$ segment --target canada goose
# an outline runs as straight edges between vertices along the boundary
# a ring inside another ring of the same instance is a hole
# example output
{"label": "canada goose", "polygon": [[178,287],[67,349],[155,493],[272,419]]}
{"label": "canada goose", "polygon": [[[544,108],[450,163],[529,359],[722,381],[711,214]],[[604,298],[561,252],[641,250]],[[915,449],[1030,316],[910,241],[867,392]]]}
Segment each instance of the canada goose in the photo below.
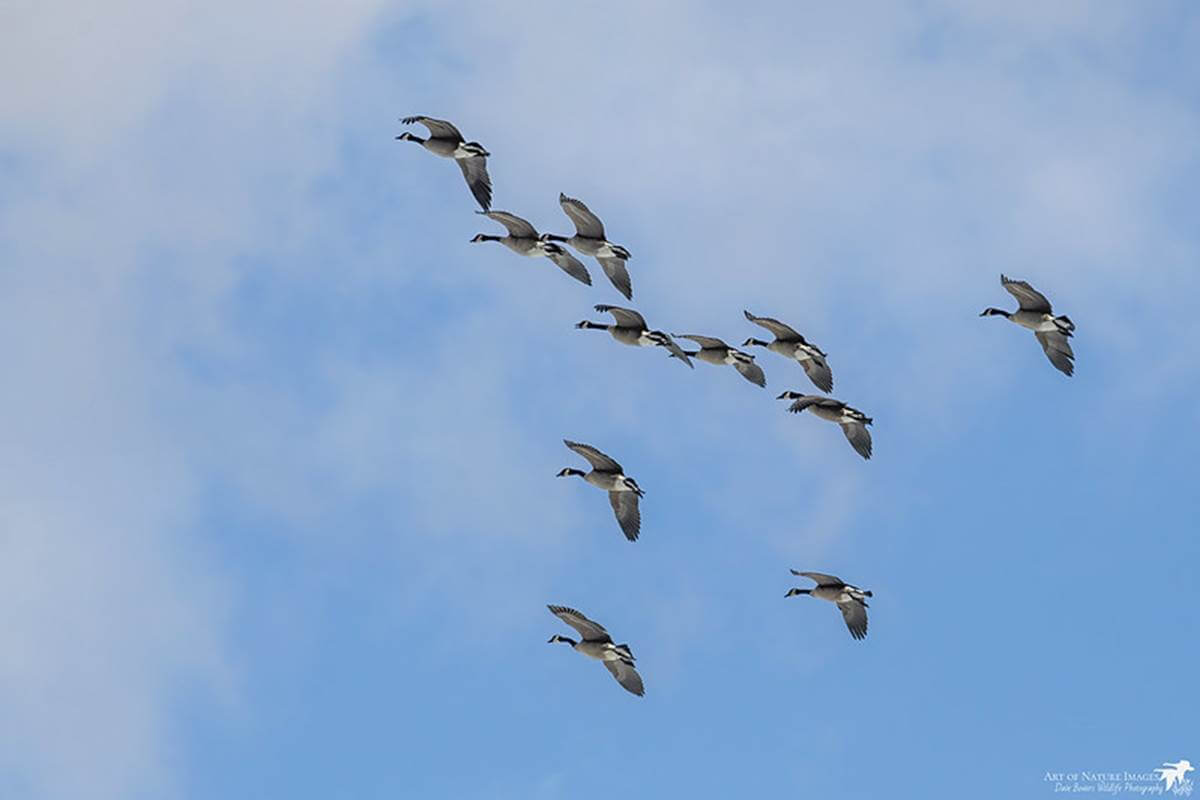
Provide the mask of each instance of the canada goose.
{"label": "canada goose", "polygon": [[807,409],[820,418],[840,424],[848,440],[855,450],[865,459],[870,459],[872,454],[872,442],[870,434],[866,427],[873,423],[872,419],[841,401],[816,395],[806,395],[792,391],[787,391],[778,396],[779,400],[787,399],[796,401],[787,409],[794,414]]}
{"label": "canada goose", "polygon": [[576,235],[565,237],[553,234],[543,234],[542,238],[548,241],[564,242],[579,252],[596,258],[612,283],[626,299],[632,300],[631,280],[624,262],[631,257],[627,249],[607,241],[602,221],[580,201],[560,193],[560,205],[576,227]]}
{"label": "canada goose", "polygon": [[611,506],[620,527],[629,541],[636,541],[640,532],[640,513],[637,500],[645,495],[634,479],[626,476],[620,464],[610,457],[590,445],[564,440],[566,446],[590,462],[592,470],[587,472],[567,467],[558,472],[556,477],[580,476],[588,483],[608,492]]}
{"label": "canada goose", "polygon": [[420,144],[426,149],[438,156],[455,159],[461,169],[468,186],[476,200],[485,211],[491,207],[492,187],[486,167],[486,158],[491,154],[477,142],[465,142],[463,136],[452,123],[423,116],[409,116],[400,121],[407,125],[418,123],[424,125],[430,133],[429,139],[422,139],[406,131],[397,136],[397,140],[410,141]]}
{"label": "canada goose", "polygon": [[528,257],[545,256],[551,260],[566,273],[580,282],[591,285],[590,275],[582,263],[558,244],[540,239],[536,230],[528,221],[504,211],[476,211],[505,226],[509,234],[503,237],[479,233],[470,241],[474,243],[488,241],[499,242],[514,252]]}
{"label": "canada goose", "polygon": [[674,341],[669,335],[661,331],[651,331],[640,313],[636,311],[604,304],[594,306],[595,311],[611,313],[617,324],[609,325],[585,320],[575,324],[577,329],[607,330],[618,342],[633,346],[660,346],[666,348],[672,357],[678,358],[690,367],[695,368],[689,357]]}
{"label": "canada goose", "polygon": [[806,341],[804,337],[789,326],[772,318],[755,316],[744,310],[744,315],[747,320],[768,330],[774,335],[774,341],[768,342],[751,337],[743,343],[743,347],[756,346],[764,347],[785,357],[798,361],[814,385],[822,391],[828,393],[832,391],[833,381],[831,371],[826,360],[826,354],[816,346]]}
{"label": "canada goose", "polygon": [[791,569],[793,575],[806,577],[815,581],[817,585],[811,589],[793,588],[786,593],[785,598],[797,595],[809,595],[835,603],[841,611],[848,629],[854,639],[861,640],[866,637],[868,624],[865,598],[873,597],[873,593],[845,583],[835,576],[816,572],[803,572]]}
{"label": "canada goose", "polygon": [[701,349],[697,351],[684,351],[686,355],[698,357],[702,361],[718,365],[732,365],[747,380],[761,387],[765,387],[766,381],[763,371],[754,361],[754,356],[731,347],[722,340],[717,338],[697,335],[674,335],[679,338],[688,339],[698,344]]}
{"label": "canada goose", "polygon": [[1050,362],[1059,370],[1069,377],[1074,372],[1073,353],[1068,339],[1076,328],[1074,324],[1066,315],[1054,316],[1051,305],[1047,298],[1024,281],[1015,281],[1001,274],[1001,285],[1018,300],[1019,308],[1015,313],[991,307],[985,309],[979,316],[1002,316],[1014,323],[1033,331]]}
{"label": "canada goose", "polygon": [[577,642],[567,637],[555,634],[549,639],[548,643],[562,642],[571,645],[576,651],[594,659],[601,660],[607,669],[624,689],[640,697],[644,695],[643,682],[634,665],[635,659],[628,644],[614,644],[612,638],[603,626],[589,619],[579,611],[564,606],[548,605],[548,609],[564,622],[578,631],[582,638]]}

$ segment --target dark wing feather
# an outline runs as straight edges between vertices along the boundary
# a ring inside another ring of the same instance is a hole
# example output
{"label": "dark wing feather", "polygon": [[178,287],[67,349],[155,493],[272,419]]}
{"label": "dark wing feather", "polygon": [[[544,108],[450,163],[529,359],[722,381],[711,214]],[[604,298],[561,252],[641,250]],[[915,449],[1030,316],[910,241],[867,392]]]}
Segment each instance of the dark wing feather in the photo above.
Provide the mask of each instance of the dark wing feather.
{"label": "dark wing feather", "polygon": [[635,328],[641,330],[647,330],[648,327],[645,320],[639,312],[629,309],[603,304],[599,304],[594,307],[596,311],[610,313],[621,327]]}
{"label": "dark wing feather", "polygon": [[486,211],[490,208],[492,193],[491,181],[486,168],[486,156],[473,156],[468,158],[456,159],[461,169],[468,186],[480,206]]}
{"label": "dark wing feather", "polygon": [[[503,225],[511,236],[518,238],[527,238],[534,239],[538,238],[538,233],[531,223],[509,212],[488,210],[489,211],[475,212],[482,214]],[[463,174],[466,175],[466,169]]]}
{"label": "dark wing feather", "polygon": [[604,661],[605,666],[621,686],[638,697],[644,696],[644,687],[641,677],[633,666],[623,661]]}
{"label": "dark wing feather", "polygon": [[837,602],[849,631],[854,639],[861,640],[866,637],[868,625],[866,607],[862,602],[848,598],[845,602]]}
{"label": "dark wing feather", "polygon": [[588,238],[604,240],[605,236],[603,225],[599,218],[589,210],[587,206],[579,200],[560,194],[559,202],[564,211],[575,225],[578,235]]}
{"label": "dark wing feather", "polygon": [[570,276],[583,283],[590,286],[592,282],[589,273],[584,265],[576,258],[564,249],[559,252],[553,253],[546,253],[547,258],[553,261],[556,265]]}
{"label": "dark wing feather", "polygon": [[761,368],[753,361],[744,361],[740,359],[734,362],[734,366],[741,375],[751,382],[761,387],[765,388],[766,384],[765,374]]}
{"label": "dark wing feather", "polygon": [[582,613],[572,608],[554,605],[547,605],[548,609],[566,623],[580,633],[584,640],[601,642],[612,641],[610,636],[603,626],[589,619]]}
{"label": "dark wing feather", "polygon": [[783,341],[794,341],[806,343],[803,336],[789,326],[773,318],[753,316],[750,312],[744,310],[744,314],[747,320],[766,329],[774,335],[776,339]]}
{"label": "dark wing feather", "polygon": [[596,257],[614,287],[628,300],[632,300],[632,291],[631,280],[624,259],[613,257]]}
{"label": "dark wing feather", "polygon": [[610,457],[592,446],[564,439],[564,444],[570,449],[590,462],[594,469],[603,472],[623,473],[623,469],[620,464]]}
{"label": "dark wing feather", "polygon": [[845,586],[844,582],[836,576],[818,572],[800,571],[792,569],[791,572],[793,575],[807,577],[815,581],[818,585],[837,586]]}
{"label": "dark wing feather", "polygon": [[427,128],[431,136],[438,138],[452,139],[462,142],[464,138],[457,128],[450,122],[419,115],[407,117],[400,120],[404,124],[410,124],[419,123]]}
{"label": "dark wing feather", "polygon": [[1068,376],[1073,375],[1074,367],[1073,359],[1074,355],[1067,336],[1059,332],[1035,332],[1035,336],[1041,345],[1047,357],[1054,366]]}
{"label": "dark wing feather", "polygon": [[870,459],[872,454],[872,441],[870,433],[864,424],[857,422],[840,423],[846,437],[854,449],[865,459]]}
{"label": "dark wing feather", "polygon": [[687,335],[679,335],[679,338],[683,338],[688,339],[696,343],[705,349],[717,349],[730,350],[729,345],[719,338],[689,334]]}
{"label": "dark wing feather", "polygon": [[636,541],[640,533],[640,514],[637,493],[630,491],[609,492],[610,502],[617,520],[628,541]]}
{"label": "dark wing feather", "polygon": [[816,387],[822,391],[827,393],[832,391],[833,381],[831,371],[824,357],[816,356],[801,361],[801,365],[809,378]]}
{"label": "dark wing feather", "polygon": [[1016,298],[1022,310],[1046,313],[1052,313],[1051,305],[1047,298],[1026,282],[1010,279],[1002,274],[1001,279],[1002,286]]}

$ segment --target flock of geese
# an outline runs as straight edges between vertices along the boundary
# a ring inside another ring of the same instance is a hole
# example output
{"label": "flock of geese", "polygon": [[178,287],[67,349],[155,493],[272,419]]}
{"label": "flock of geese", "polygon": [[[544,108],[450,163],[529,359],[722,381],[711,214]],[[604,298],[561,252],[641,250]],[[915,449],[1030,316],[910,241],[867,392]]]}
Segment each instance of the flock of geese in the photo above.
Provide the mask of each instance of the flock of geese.
{"label": "flock of geese", "polygon": [[[423,116],[409,116],[400,121],[406,125],[421,124],[430,134],[424,139],[404,131],[396,139],[418,143],[433,154],[456,160],[482,214],[506,228],[506,236],[479,233],[471,242],[498,242],[519,255],[547,258],[569,276],[589,286],[593,283],[586,266],[569,251],[595,258],[612,284],[628,301],[633,299],[632,281],[626,263],[632,256],[624,246],[609,241],[602,221],[583,202],[560,193],[559,204],[576,229],[571,237],[540,232],[527,220],[508,212],[491,210],[492,186],[487,170],[488,151],[478,142],[467,141],[452,123]],[[850,445],[864,460],[872,457],[871,416],[827,395],[833,390],[833,377],[826,353],[790,326],[774,318],[756,316],[744,310],[745,319],[772,334],[772,341],[748,337],[741,347],[761,347],[800,364],[811,383],[825,395],[785,391],[776,399],[792,401],[787,410],[795,414],[805,411],[840,426]],[[693,358],[712,364],[731,366],[750,383],[765,388],[766,376],[752,354],[736,349],[719,338],[696,334],[673,334],[651,329],[639,311],[600,303],[593,309],[612,316],[612,324],[583,320],[575,328],[608,332],[617,342],[631,346],[664,348],[669,356],[694,369]],[[1001,284],[1019,303],[1016,312],[988,307],[979,316],[999,316],[1032,331],[1052,365],[1069,377],[1074,372],[1074,354],[1069,343],[1076,326],[1066,315],[1055,316],[1048,299],[1026,282],[1001,276]],[[591,445],[564,439],[564,445],[589,463],[591,470],[563,467],[557,477],[577,476],[607,493],[618,525],[629,542],[638,540],[641,524],[639,502],[645,493],[616,460]],[[579,641],[555,634],[548,641],[570,644],[576,651],[601,662],[624,689],[640,697],[645,691],[629,644],[616,644],[604,627],[573,608],[549,604],[548,610],[579,633]],[[836,604],[853,639],[866,638],[869,592],[826,573],[792,570],[792,574],[815,581],[812,587],[790,589],[784,597],[807,595]],[[675,339],[690,340],[697,350],[684,350]]]}

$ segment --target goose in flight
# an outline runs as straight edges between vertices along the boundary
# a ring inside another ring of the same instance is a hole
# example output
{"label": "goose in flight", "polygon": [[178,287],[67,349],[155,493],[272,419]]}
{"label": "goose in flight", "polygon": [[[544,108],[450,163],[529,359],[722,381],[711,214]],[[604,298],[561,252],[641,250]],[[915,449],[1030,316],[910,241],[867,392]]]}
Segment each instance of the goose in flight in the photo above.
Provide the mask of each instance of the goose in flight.
{"label": "goose in flight", "polygon": [[761,387],[765,387],[766,381],[763,371],[754,361],[754,356],[731,347],[722,340],[717,338],[697,335],[685,335],[673,334],[678,338],[689,339],[700,346],[699,351],[684,351],[687,356],[694,356],[705,362],[717,365],[731,365],[747,380]]}
{"label": "goose in flight", "polygon": [[581,640],[577,642],[567,637],[555,634],[549,639],[548,643],[562,642],[571,645],[576,651],[594,659],[600,660],[621,686],[631,693],[640,697],[644,695],[643,682],[634,665],[635,659],[628,644],[614,644],[612,638],[603,626],[589,619],[579,611],[564,606],[548,605],[549,611],[580,633]]}
{"label": "goose in flight", "polygon": [[1019,310],[1011,312],[992,307],[985,309],[979,316],[1002,316],[1012,322],[1032,331],[1052,365],[1069,377],[1074,370],[1074,354],[1068,340],[1076,329],[1074,324],[1066,315],[1054,316],[1049,300],[1025,281],[1016,281],[1001,274],[1001,284],[1019,302]]}
{"label": "goose in flight", "polygon": [[602,222],[583,202],[560,193],[559,203],[575,226],[576,232],[571,238],[548,233],[541,235],[547,241],[564,242],[582,254],[595,257],[612,283],[627,300],[633,299],[631,281],[625,263],[631,256],[628,250],[607,240]]}
{"label": "goose in flight", "polygon": [[853,408],[838,400],[814,395],[806,395],[792,391],[786,391],[776,398],[781,400],[785,399],[794,401],[788,410],[795,414],[807,409],[820,418],[840,424],[847,439],[855,450],[865,459],[870,459],[872,454],[872,440],[867,427],[874,421],[858,410]]}
{"label": "goose in flight", "polygon": [[823,392],[832,392],[833,381],[831,371],[826,360],[826,354],[816,346],[806,341],[804,337],[789,326],[773,318],[755,316],[744,310],[744,315],[747,320],[768,330],[774,337],[773,341],[768,342],[751,337],[743,343],[743,347],[756,346],[764,347],[787,358],[798,361],[814,385]]}
{"label": "goose in flight", "polygon": [[397,136],[397,140],[416,142],[435,155],[456,159],[471,192],[479,204],[485,211],[490,208],[492,193],[491,181],[486,169],[486,160],[490,153],[477,142],[466,142],[463,136],[452,123],[425,116],[409,116],[400,121],[406,125],[418,123],[426,127],[430,134],[428,138],[422,139],[406,131]]}
{"label": "goose in flight", "polygon": [[610,457],[590,445],[564,440],[564,445],[591,463],[592,469],[588,472],[567,467],[557,473],[557,477],[580,476],[589,484],[608,492],[611,506],[621,529],[629,541],[636,541],[640,532],[640,514],[638,502],[644,494],[633,478],[626,476],[620,464]]}
{"label": "goose in flight", "polygon": [[499,242],[517,254],[530,257],[544,256],[552,261],[567,274],[584,284],[591,285],[590,275],[582,263],[561,246],[555,243],[541,240],[535,228],[527,221],[508,212],[500,211],[479,211],[475,213],[488,217],[504,226],[509,233],[505,236],[496,236],[479,233],[470,241],[474,243],[488,241]]}
{"label": "goose in flight", "polygon": [[660,346],[666,348],[672,357],[678,358],[694,370],[694,366],[688,356],[669,335],[661,331],[651,331],[640,313],[634,310],[602,304],[594,306],[595,311],[610,313],[614,318],[616,324],[609,325],[585,320],[576,324],[576,329],[607,330],[617,341],[630,346]]}
{"label": "goose in flight", "polygon": [[848,629],[854,639],[861,640],[866,637],[868,624],[865,598],[873,597],[873,593],[845,583],[835,576],[816,572],[803,572],[792,569],[791,574],[812,579],[818,584],[810,589],[796,588],[790,589],[785,596],[808,595],[835,603],[841,612]]}

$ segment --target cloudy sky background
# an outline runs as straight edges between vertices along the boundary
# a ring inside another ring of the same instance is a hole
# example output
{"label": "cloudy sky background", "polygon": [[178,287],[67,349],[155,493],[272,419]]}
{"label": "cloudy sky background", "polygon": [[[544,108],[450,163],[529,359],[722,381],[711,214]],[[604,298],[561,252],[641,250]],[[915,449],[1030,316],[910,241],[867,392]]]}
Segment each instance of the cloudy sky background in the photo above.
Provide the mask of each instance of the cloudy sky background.
{"label": "cloudy sky background", "polygon": [[[0,796],[18,798],[310,797],[584,798],[623,795],[725,797],[797,791],[857,796],[1042,797],[1045,771],[1141,769],[1200,755],[1195,723],[1197,499],[1193,456],[1200,413],[1195,302],[1200,293],[1200,16],[1190,4],[895,3],[847,12],[826,4],[526,3],[519,12],[490,3],[108,3],[103,9],[19,0],[0,12],[0,350],[7,373],[0,412]],[[471,235],[499,228],[478,215],[455,166],[393,139],[408,113],[445,117],[490,149],[496,203],[546,230],[569,233],[557,192],[583,198],[631,252],[635,302],[654,327],[740,340],[763,332],[741,319],[742,308],[789,321],[830,353],[836,395],[874,416],[875,459],[863,463],[833,425],[784,413],[779,391],[810,388],[799,367],[764,351],[767,391],[705,363],[695,370],[571,326],[599,302],[624,304],[592,261],[592,289]],[[997,281],[1001,272],[1031,281],[1077,323],[1075,378],[1054,372],[1029,334],[977,312],[1012,302]],[[552,475],[579,462],[560,439],[588,441],[619,458],[645,489],[642,541],[624,542],[601,492]],[[635,647],[648,694],[624,694],[601,667],[544,640],[565,630],[543,604],[578,606]],[[792,567],[832,572],[875,590],[870,638],[854,643],[831,606],[784,596]]]}

